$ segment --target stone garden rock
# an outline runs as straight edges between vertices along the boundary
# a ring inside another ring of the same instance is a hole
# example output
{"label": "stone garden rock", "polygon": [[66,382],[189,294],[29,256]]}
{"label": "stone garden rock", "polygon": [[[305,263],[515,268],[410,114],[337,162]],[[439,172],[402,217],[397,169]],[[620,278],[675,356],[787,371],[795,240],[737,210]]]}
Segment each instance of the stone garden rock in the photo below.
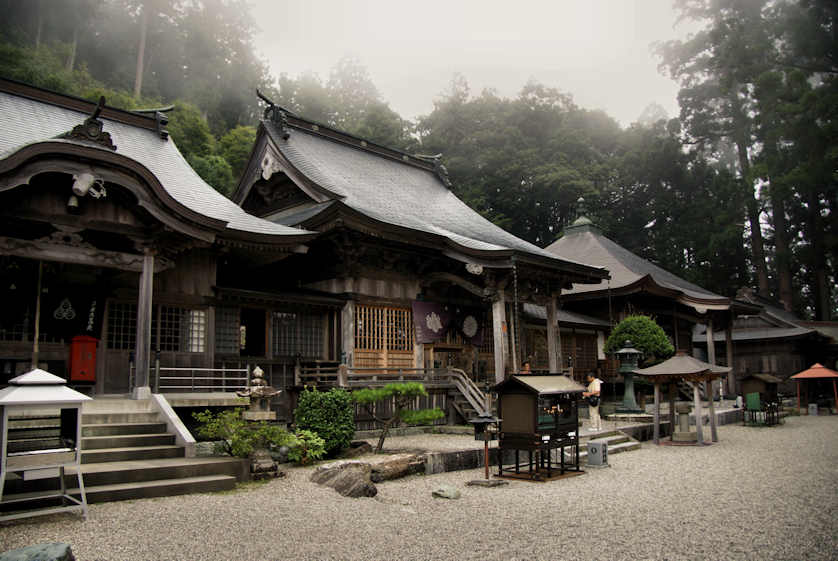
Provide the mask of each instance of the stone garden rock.
{"label": "stone garden rock", "polygon": [[352,441],[349,448],[345,450],[342,454],[344,458],[351,458],[359,456],[373,453],[373,448],[368,442],[364,441]]}
{"label": "stone garden rock", "polygon": [[75,558],[68,543],[51,543],[39,544],[8,551],[4,553],[0,553],[0,561],[75,561]]}
{"label": "stone garden rock", "polygon": [[372,464],[371,480],[376,483],[387,480],[395,479],[418,473],[424,473],[425,469],[425,463],[423,458],[419,456],[410,454],[401,454],[392,456],[388,459],[378,463]]}
{"label": "stone garden rock", "polygon": [[377,489],[371,480],[371,466],[367,463],[355,461],[346,461],[322,465],[317,468],[310,478],[313,482],[331,487],[343,496],[356,498],[361,497],[374,497],[377,493]]}
{"label": "stone garden rock", "polygon": [[461,498],[461,492],[455,486],[447,484],[443,484],[436,489],[432,491],[432,496],[436,498],[457,499]]}

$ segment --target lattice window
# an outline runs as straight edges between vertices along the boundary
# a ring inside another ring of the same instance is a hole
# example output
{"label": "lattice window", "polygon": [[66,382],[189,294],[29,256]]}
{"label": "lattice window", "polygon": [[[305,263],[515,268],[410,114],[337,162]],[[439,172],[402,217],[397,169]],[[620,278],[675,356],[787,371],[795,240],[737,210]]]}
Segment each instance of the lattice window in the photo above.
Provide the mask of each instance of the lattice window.
{"label": "lattice window", "polygon": [[357,305],[356,310],[355,333],[355,367],[382,367],[389,368],[413,366],[414,333],[412,311],[408,308]]}
{"label": "lattice window", "polygon": [[167,352],[204,352],[206,337],[206,311],[167,306],[160,306],[151,330],[156,337],[154,348]]}
{"label": "lattice window", "polygon": [[136,303],[114,302],[110,302],[108,306],[108,327],[107,340],[108,348],[112,349],[127,350],[133,350],[136,343],[136,334],[137,308]]}
{"label": "lattice window", "polygon": [[193,310],[186,310],[184,325],[185,330],[182,336],[182,340],[185,344],[185,351],[190,352],[201,353],[205,351],[206,329],[206,310]]}
{"label": "lattice window", "polygon": [[216,307],[215,337],[215,351],[219,354],[238,354],[241,346],[240,317],[239,309],[231,307]]}
{"label": "lattice window", "polygon": [[370,306],[356,306],[355,336],[355,349],[370,350],[408,350],[412,352],[414,341],[412,311],[408,308],[401,308]]}
{"label": "lattice window", "polygon": [[275,357],[282,356],[293,357],[300,355],[305,358],[322,358],[323,354],[324,323],[322,315],[289,312],[273,311],[272,316],[272,352]]}

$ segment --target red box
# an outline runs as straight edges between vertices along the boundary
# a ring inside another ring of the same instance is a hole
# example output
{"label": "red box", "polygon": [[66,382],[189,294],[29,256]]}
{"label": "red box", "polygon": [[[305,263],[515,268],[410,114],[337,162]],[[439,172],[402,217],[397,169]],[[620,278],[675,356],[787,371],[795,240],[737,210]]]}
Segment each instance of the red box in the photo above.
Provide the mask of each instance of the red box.
{"label": "red box", "polygon": [[96,362],[96,358],[98,339],[90,336],[80,335],[72,338],[70,348],[70,381],[77,382],[95,382]]}

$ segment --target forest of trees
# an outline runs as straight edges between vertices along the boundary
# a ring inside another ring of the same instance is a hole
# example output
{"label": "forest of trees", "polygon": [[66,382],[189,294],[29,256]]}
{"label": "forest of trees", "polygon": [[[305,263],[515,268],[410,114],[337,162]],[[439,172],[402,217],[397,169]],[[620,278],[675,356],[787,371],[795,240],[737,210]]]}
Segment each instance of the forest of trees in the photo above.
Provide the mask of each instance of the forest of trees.
{"label": "forest of trees", "polygon": [[515,234],[541,246],[549,245],[575,217],[575,200],[584,195],[593,218],[610,238],[665,268],[715,292],[733,296],[739,287],[751,286],[807,318],[838,318],[838,134],[838,4],[832,0],[675,0],[680,16],[700,25],[700,30],[685,40],[656,45],[662,71],[680,83],[680,116],[670,119],[653,104],[626,129],[607,114],[578,107],[570,94],[534,81],[524,84],[516,97],[503,97],[491,89],[472,93],[465,78],[456,74],[429,114],[410,122],[388,107],[359,59],[339,59],[326,80],[313,73],[274,76],[252,46],[255,25],[243,0],[0,0],[0,75],[93,100],[104,93],[110,105],[131,109],[173,105],[169,129],[181,152],[204,179],[224,194],[231,194],[252,145],[260,112],[255,88],[300,115],[401,150],[426,154],[442,153],[456,193],[478,211]]}

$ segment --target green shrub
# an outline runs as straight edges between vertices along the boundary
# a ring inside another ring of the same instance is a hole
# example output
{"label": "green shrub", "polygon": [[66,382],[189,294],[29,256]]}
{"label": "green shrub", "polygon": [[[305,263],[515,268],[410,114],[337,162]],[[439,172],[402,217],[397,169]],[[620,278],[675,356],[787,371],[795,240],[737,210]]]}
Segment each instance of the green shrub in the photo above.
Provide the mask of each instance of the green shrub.
{"label": "green shrub", "polygon": [[336,455],[349,446],[355,432],[354,411],[351,395],[345,390],[333,388],[326,392],[321,392],[305,387],[299,398],[298,405],[294,412],[295,423],[298,430],[306,430],[314,432],[325,441],[325,451],[328,456]]}
{"label": "green shrub", "polygon": [[298,430],[292,437],[291,443],[289,446],[288,458],[294,462],[303,465],[309,464],[323,457],[326,452],[325,445],[325,441],[312,431],[306,430]]}
{"label": "green shrub", "polygon": [[624,346],[626,339],[630,341],[634,347],[643,353],[643,364],[650,365],[667,358],[673,354],[674,348],[663,330],[651,317],[641,315],[627,316],[616,326],[606,341],[605,348],[606,353],[613,353]]}
{"label": "green shrub", "polygon": [[237,457],[248,457],[258,448],[277,447],[285,445],[291,447],[294,443],[294,437],[285,430],[276,425],[269,425],[263,421],[258,423],[248,422],[242,418],[242,410],[238,408],[220,412],[215,414],[208,410],[192,414],[194,419],[200,423],[196,431],[201,437],[218,441],[216,447],[218,452]]}

